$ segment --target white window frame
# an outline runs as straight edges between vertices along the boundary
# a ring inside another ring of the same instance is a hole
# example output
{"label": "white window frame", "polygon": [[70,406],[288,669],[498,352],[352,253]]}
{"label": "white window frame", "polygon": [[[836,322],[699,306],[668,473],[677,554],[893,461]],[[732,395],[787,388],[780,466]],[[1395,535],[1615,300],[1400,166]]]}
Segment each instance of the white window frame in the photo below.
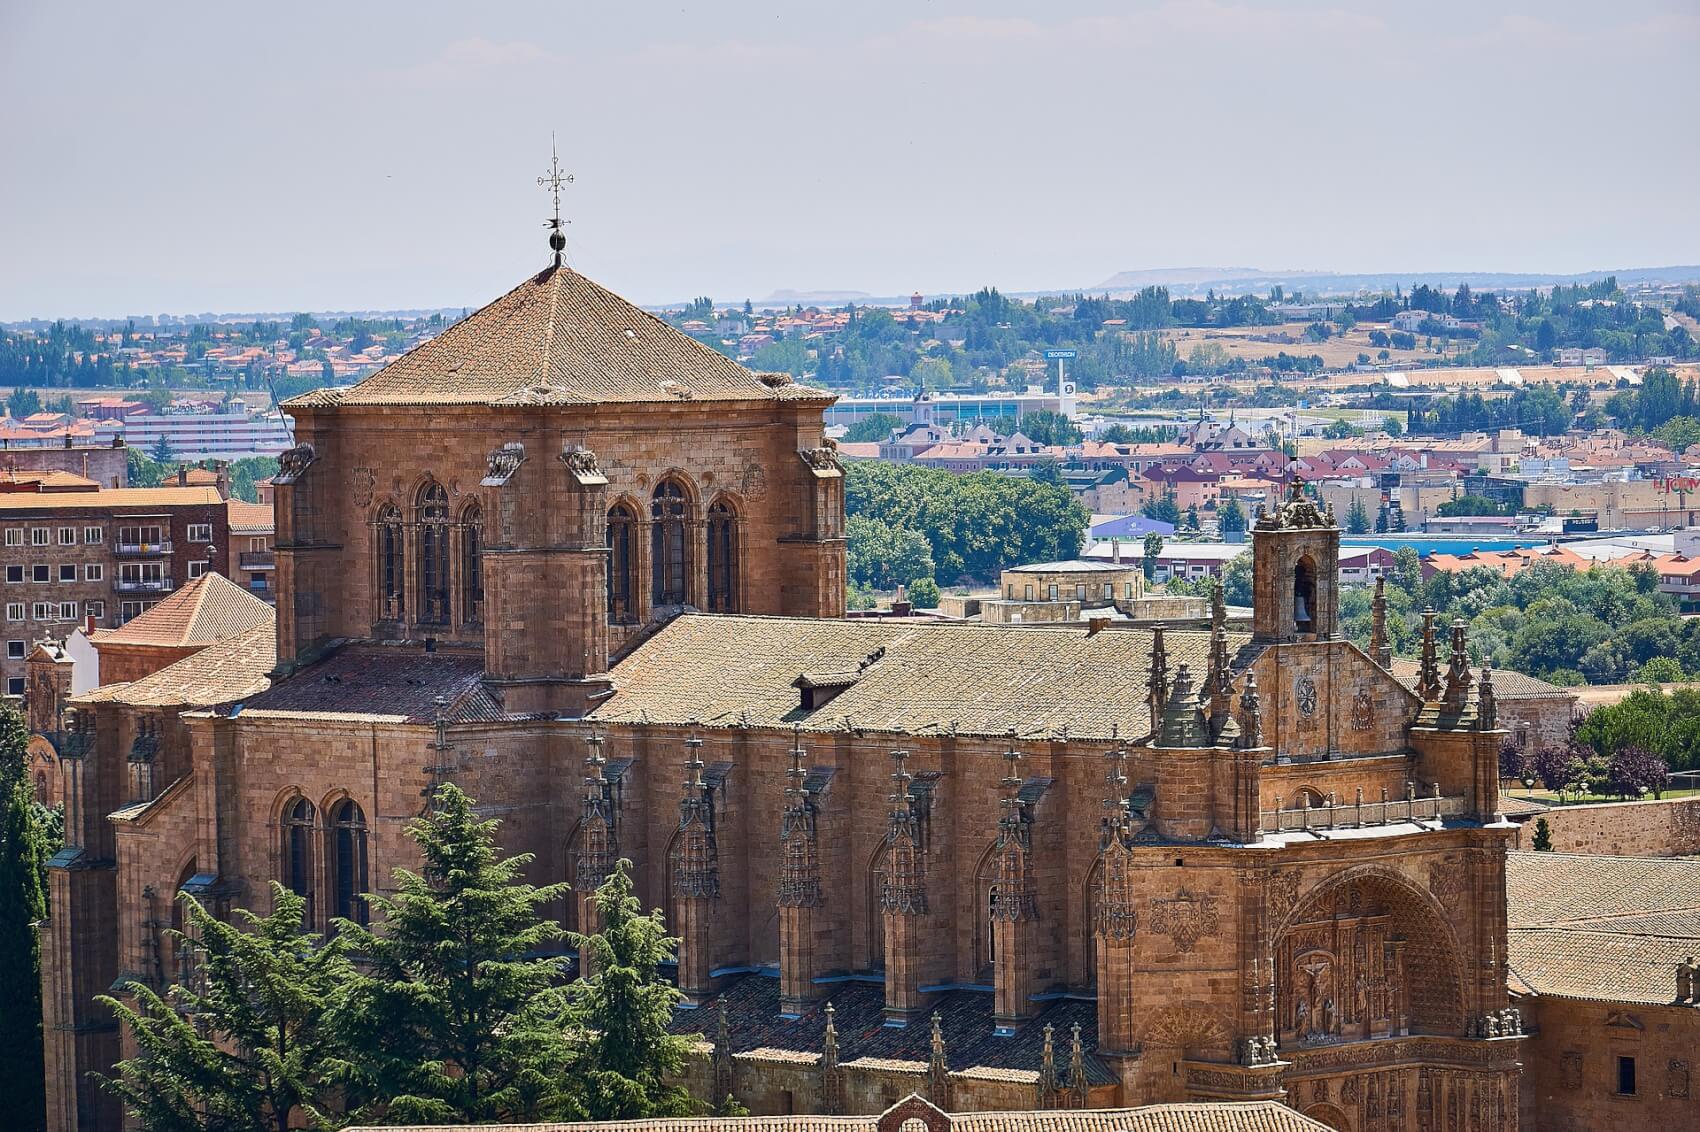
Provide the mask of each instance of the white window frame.
{"label": "white window frame", "polygon": [[[8,564],[6,567],[6,580],[8,584],[12,584],[23,583],[26,579],[24,573],[24,564]],[[12,576],[15,571],[17,575],[15,579]]]}
{"label": "white window frame", "polygon": [[62,583],[65,582],[76,582],[78,573],[76,563],[61,563],[59,567],[58,581]]}
{"label": "white window frame", "polygon": [[104,600],[90,600],[85,603],[85,614],[98,620],[103,620],[105,616],[105,605]]}
{"label": "white window frame", "polygon": [[59,619],[65,621],[74,621],[78,620],[78,604],[74,601],[59,603]]}
{"label": "white window frame", "polygon": [[58,527],[58,544],[63,546],[76,545],[77,539],[77,532],[75,526],[71,527]]}
{"label": "white window frame", "polygon": [[84,527],[83,536],[84,545],[100,544],[104,542],[104,528],[97,526]]}
{"label": "white window frame", "polygon": [[7,640],[7,659],[16,660],[26,659],[26,642],[22,640]]}
{"label": "white window frame", "polygon": [[31,620],[38,621],[52,621],[56,612],[56,603],[47,601],[40,601],[32,603]]}
{"label": "white window frame", "polygon": [[194,543],[212,543],[212,523],[192,523],[187,526],[187,541]]}
{"label": "white window frame", "polygon": [[16,547],[25,545],[25,533],[23,528],[6,528],[4,536],[4,545],[10,547]]}
{"label": "white window frame", "polygon": [[31,565],[31,583],[36,584],[45,584],[52,582],[52,569],[50,564],[44,563],[37,563]]}
{"label": "white window frame", "polygon": [[84,570],[84,580],[90,582],[99,582],[104,580],[104,566],[100,563],[90,563],[85,565]]}
{"label": "white window frame", "polygon": [[210,562],[203,560],[191,560],[188,564],[187,571],[189,580],[195,579],[203,576],[209,572]]}
{"label": "white window frame", "polygon": [[7,694],[13,696],[21,696],[25,694],[25,678],[20,676],[7,677]]}
{"label": "white window frame", "polygon": [[51,545],[51,529],[46,527],[35,527],[30,529],[30,543],[34,546],[46,546]]}
{"label": "white window frame", "polygon": [[10,602],[6,604],[6,616],[8,621],[22,621],[26,620],[26,603],[22,602]]}

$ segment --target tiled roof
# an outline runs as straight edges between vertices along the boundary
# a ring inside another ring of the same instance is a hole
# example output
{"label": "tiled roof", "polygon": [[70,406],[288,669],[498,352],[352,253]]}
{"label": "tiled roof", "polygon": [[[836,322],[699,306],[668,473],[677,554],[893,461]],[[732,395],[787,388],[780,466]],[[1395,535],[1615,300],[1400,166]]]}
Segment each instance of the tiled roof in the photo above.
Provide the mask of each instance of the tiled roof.
{"label": "tiled roof", "polygon": [[[1013,727],[1026,736],[1068,733],[1077,738],[1110,738],[1113,725],[1125,737],[1150,730],[1146,681],[1152,637],[1148,630],[1031,627],[919,622],[889,622],[685,614],[664,627],[617,664],[612,674],[616,692],[593,711],[592,718],[613,722],[727,727],[800,725],[805,729],[1001,735]],[[861,669],[857,682],[812,712],[803,712],[794,682],[804,673],[838,672]],[[1208,661],[1209,633],[1171,630],[1164,636],[1171,672],[1184,661],[1201,678]],[[1228,634],[1233,649],[1247,647],[1246,634]]]}
{"label": "tiled roof", "polygon": [[281,713],[322,717],[353,717],[389,722],[430,723],[437,718],[439,695],[446,699],[445,715],[451,723],[498,721],[507,718],[499,703],[482,683],[482,654],[462,652],[427,652],[417,645],[348,644],[320,661],[303,668],[244,704],[245,715]]}
{"label": "tiled roof", "polygon": [[275,619],[272,608],[220,574],[208,573],[190,582],[167,598],[119,628],[95,632],[92,641],[97,645],[145,645],[167,647],[181,647],[208,644],[242,633],[259,625],[271,625]]}
{"label": "tiled roof", "polygon": [[253,503],[231,497],[227,502],[229,528],[233,534],[253,534],[275,532],[275,516],[273,506],[269,504]]}
{"label": "tiled roof", "polygon": [[[1497,700],[1574,696],[1574,691],[1514,670],[1495,668],[1492,677]],[[1417,662],[1396,657],[1391,663],[1391,675],[1414,691],[1419,680],[1420,666]]]}
{"label": "tiled roof", "polygon": [[784,375],[759,376],[564,266],[547,269],[350,388],[315,391],[285,403],[285,408],[340,405],[583,405],[618,402],[811,400],[830,404],[833,394],[794,384]]}
{"label": "tiled roof", "polygon": [[0,511],[37,511],[71,509],[116,509],[176,507],[198,505],[218,506],[224,502],[213,487],[171,487],[146,488],[105,488],[95,491],[82,490],[31,492],[0,492]]}
{"label": "tiled roof", "polygon": [[137,681],[103,686],[74,699],[73,704],[109,702],[137,706],[183,706],[206,707],[237,701],[265,690],[269,685],[268,673],[276,664],[276,640],[270,607],[266,607],[268,620],[211,645]]}
{"label": "tiled roof", "polygon": [[[1325,1132],[1328,1127],[1277,1101],[1255,1102],[1197,1102],[1146,1106],[1134,1109],[1008,1111],[951,1113],[945,1118],[950,1132]],[[648,1119],[625,1121],[490,1126],[500,1132],[768,1132],[870,1132],[880,1126],[883,1114],[859,1116],[800,1115],[725,1117],[714,1116]],[[451,1132],[448,1127],[409,1126],[397,1132]],[[902,1113],[893,1112],[912,1102],[905,1100],[888,1109],[894,1122]],[[374,1129],[354,1129],[350,1132],[378,1132]]]}
{"label": "tiled roof", "polygon": [[1510,852],[1507,866],[1508,958],[1515,981],[1540,995],[1657,1004],[1675,1000],[1675,968],[1684,958],[1700,954],[1700,859],[1623,857],[1518,851]]}

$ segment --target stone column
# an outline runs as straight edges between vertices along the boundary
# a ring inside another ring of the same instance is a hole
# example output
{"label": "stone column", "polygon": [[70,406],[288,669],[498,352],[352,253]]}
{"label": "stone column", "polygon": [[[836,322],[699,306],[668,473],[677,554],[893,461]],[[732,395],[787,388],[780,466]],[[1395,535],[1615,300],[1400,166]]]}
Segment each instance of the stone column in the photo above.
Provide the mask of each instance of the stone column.
{"label": "stone column", "polygon": [[700,757],[701,739],[692,736],[685,741],[688,753],[683,794],[680,803],[679,835],[674,865],[674,896],[677,913],[679,945],[678,983],[687,1000],[700,1005],[712,995],[712,925],[719,898],[718,856],[714,828],[712,795],[703,778],[704,763]]}
{"label": "stone column", "polygon": [[1127,811],[1126,751],[1119,745],[1107,754],[1111,764],[1106,775],[1107,793],[1103,803],[1107,814],[1101,823],[1100,888],[1093,928],[1095,934],[1098,996],[1098,1048],[1107,1054],[1129,1054],[1133,1050],[1136,1021],[1134,946],[1137,916]]}
{"label": "stone column", "polygon": [[917,803],[911,788],[912,776],[905,768],[908,751],[892,751],[894,791],[889,798],[892,807],[888,819],[888,873],[881,900],[885,938],[885,1014],[891,1022],[906,1023],[921,1010],[920,973],[925,933],[920,922],[929,914],[926,868],[926,850]]}
{"label": "stone column", "polygon": [[1012,1032],[1021,1021],[1033,1015],[1034,970],[1037,960],[1034,943],[1036,912],[1032,871],[1031,816],[1020,797],[1022,778],[1015,731],[1010,730],[1004,756],[1009,770],[1001,781],[1000,815],[996,843],[996,888],[991,909],[994,952],[994,1025],[999,1031]]}
{"label": "stone column", "polygon": [[817,912],[822,902],[816,802],[807,785],[808,774],[799,730],[795,729],[780,834],[781,859],[778,892],[781,979],[780,1010],[783,1016],[797,1017],[817,995],[813,980],[816,973],[815,937]]}

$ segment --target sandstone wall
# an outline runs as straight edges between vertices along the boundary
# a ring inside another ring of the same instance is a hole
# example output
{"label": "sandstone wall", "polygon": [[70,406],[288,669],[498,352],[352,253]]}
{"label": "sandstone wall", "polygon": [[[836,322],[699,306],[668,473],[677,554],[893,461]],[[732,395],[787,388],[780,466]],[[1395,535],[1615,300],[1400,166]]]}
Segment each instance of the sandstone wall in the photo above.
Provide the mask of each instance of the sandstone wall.
{"label": "sandstone wall", "polygon": [[1582,805],[1557,807],[1524,820],[1513,848],[1532,848],[1537,819],[1545,817],[1551,832],[1553,850],[1560,852],[1640,856],[1674,856],[1700,853],[1700,796],[1680,799]]}

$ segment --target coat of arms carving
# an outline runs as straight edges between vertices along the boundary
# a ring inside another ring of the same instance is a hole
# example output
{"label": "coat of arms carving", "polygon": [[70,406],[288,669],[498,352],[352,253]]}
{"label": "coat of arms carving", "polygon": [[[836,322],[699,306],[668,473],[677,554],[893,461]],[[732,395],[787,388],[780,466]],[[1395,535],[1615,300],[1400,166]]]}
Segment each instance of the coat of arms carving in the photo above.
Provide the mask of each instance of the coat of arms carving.
{"label": "coat of arms carving", "polygon": [[1294,687],[1296,706],[1302,721],[1307,723],[1314,720],[1318,709],[1318,691],[1315,679],[1308,675],[1298,677]]}
{"label": "coat of arms carving", "polygon": [[371,504],[375,486],[375,473],[370,467],[360,466],[352,469],[350,476],[352,497],[355,507],[363,509]]}
{"label": "coat of arms carving", "polygon": [[749,462],[744,469],[740,490],[743,497],[748,500],[759,500],[766,497],[768,490],[767,476],[764,469],[759,463]]}
{"label": "coat of arms carving", "polygon": [[1215,896],[1208,894],[1196,895],[1183,888],[1171,899],[1153,901],[1150,916],[1150,928],[1153,932],[1168,935],[1178,951],[1189,954],[1201,938],[1216,935],[1220,928]]}

